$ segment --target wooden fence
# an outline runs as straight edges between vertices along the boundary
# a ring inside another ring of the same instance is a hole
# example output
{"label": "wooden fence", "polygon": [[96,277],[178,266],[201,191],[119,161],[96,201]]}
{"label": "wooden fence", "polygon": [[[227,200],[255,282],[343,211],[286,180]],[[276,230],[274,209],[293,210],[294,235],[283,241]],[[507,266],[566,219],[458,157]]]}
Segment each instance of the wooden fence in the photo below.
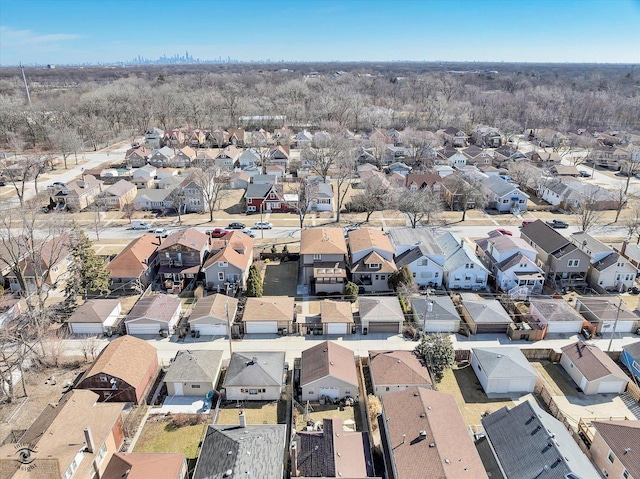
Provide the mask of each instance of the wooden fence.
{"label": "wooden fence", "polygon": [[640,387],[635,383],[631,381],[628,384],[627,391],[636,401],[640,402]]}

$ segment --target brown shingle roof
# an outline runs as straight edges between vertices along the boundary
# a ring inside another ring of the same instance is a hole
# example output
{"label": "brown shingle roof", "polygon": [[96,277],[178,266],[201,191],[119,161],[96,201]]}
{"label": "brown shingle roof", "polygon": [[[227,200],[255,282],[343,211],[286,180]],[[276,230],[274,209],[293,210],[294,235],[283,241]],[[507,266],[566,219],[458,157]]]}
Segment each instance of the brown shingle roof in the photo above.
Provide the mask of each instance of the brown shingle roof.
{"label": "brown shingle roof", "polygon": [[115,377],[120,378],[131,386],[137,388],[142,384],[143,388],[147,385],[142,383],[146,380],[146,374],[151,363],[157,364],[158,361],[156,349],[145,341],[128,335],[126,335],[111,341],[94,362],[90,369],[86,371],[81,380],[103,373]]}
{"label": "brown shingle roof", "polygon": [[158,251],[162,251],[174,245],[180,245],[190,249],[201,251],[208,245],[208,236],[194,228],[188,228],[183,230],[175,232],[168,236],[158,249]]}
{"label": "brown shingle roof", "polygon": [[358,251],[360,251],[371,248],[375,248],[380,250],[393,251],[393,248],[389,239],[381,230],[372,228],[361,228],[350,232],[348,236],[349,240],[349,245],[352,253]]}
{"label": "brown shingle roof", "polygon": [[105,194],[111,195],[117,197],[121,197],[128,193],[132,190],[136,190],[138,188],[134,184],[126,180],[120,180],[105,190]]}
{"label": "brown shingle roof", "polygon": [[353,385],[357,387],[358,382],[354,356],[353,351],[330,341],[326,341],[303,351],[302,351],[300,384],[303,386],[328,376],[333,377]]}
{"label": "brown shingle roof", "polygon": [[353,323],[353,316],[351,303],[347,301],[337,301],[325,299],[320,302],[320,307],[321,323],[344,323],[346,322]]}
{"label": "brown shingle roof", "polygon": [[592,424],[608,446],[632,477],[640,477],[640,421],[618,420],[620,421],[593,421]]}
{"label": "brown shingle roof", "polygon": [[223,322],[227,322],[227,307],[230,321],[233,322],[238,303],[238,299],[218,293],[199,299],[196,303],[190,315],[189,320],[190,322],[210,315],[212,318],[221,320]]}
{"label": "brown shingle roof", "polygon": [[294,298],[279,296],[264,296],[259,298],[248,298],[246,304],[243,317],[243,321],[278,321],[287,322],[293,320],[294,304]]}
{"label": "brown shingle roof", "polygon": [[87,301],[75,310],[75,311],[68,320],[69,323],[103,323],[111,312],[112,313],[120,303],[120,299],[97,299]]}
{"label": "brown shingle roof", "polygon": [[185,454],[179,453],[115,453],[112,457],[101,477],[103,479],[121,479],[125,477],[128,479],[146,479],[152,477],[155,479],[176,479],[185,463],[186,458]]}
{"label": "brown shingle roof", "polygon": [[391,453],[398,477],[404,479],[488,479],[486,472],[453,396],[423,388],[413,387],[400,392],[385,394],[382,398],[384,424],[390,443]]}
{"label": "brown shingle roof", "polygon": [[587,344],[581,341],[566,346],[562,348],[563,354],[568,356],[571,361],[584,377],[589,381],[596,380],[611,375],[628,381],[628,377],[624,373],[607,354],[594,345]]}
{"label": "brown shingle roof", "polygon": [[309,228],[302,231],[301,238],[300,254],[347,254],[347,248],[342,229],[340,228]]}
{"label": "brown shingle roof", "polygon": [[425,386],[433,384],[427,368],[420,360],[413,351],[395,350],[388,351],[370,351],[369,356],[369,366],[372,377],[376,386],[385,385]]}
{"label": "brown shingle roof", "polygon": [[148,269],[148,261],[155,252],[159,246],[158,239],[152,234],[146,234],[130,242],[106,267],[106,268],[112,278],[137,278]]}
{"label": "brown shingle roof", "polygon": [[154,294],[154,295],[141,298],[137,302],[126,317],[125,321],[128,322],[135,319],[142,318],[151,318],[163,321],[169,322],[176,310],[181,307],[181,303],[180,298],[166,294]]}

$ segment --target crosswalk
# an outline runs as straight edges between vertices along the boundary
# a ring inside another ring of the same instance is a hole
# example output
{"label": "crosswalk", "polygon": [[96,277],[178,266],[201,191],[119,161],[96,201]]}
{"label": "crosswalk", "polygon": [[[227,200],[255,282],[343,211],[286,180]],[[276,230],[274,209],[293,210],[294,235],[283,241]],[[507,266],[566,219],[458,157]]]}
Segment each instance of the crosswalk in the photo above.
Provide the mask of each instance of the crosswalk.
{"label": "crosswalk", "polygon": [[632,396],[628,393],[623,393],[620,397],[629,410],[635,417],[636,419],[640,420],[640,403]]}

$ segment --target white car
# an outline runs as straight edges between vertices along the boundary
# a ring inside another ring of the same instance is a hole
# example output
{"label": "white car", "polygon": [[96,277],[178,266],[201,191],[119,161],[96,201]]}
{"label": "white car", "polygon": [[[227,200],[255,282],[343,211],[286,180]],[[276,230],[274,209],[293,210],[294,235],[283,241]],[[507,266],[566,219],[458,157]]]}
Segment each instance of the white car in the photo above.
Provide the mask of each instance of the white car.
{"label": "white car", "polygon": [[248,228],[243,228],[245,229],[239,230],[243,233],[247,235],[252,238],[256,237],[255,236],[255,234],[252,230]]}
{"label": "white car", "polygon": [[254,226],[255,229],[272,229],[273,225],[271,223],[267,222],[256,222]]}
{"label": "white car", "polygon": [[153,234],[160,237],[165,238],[169,235],[168,230],[163,228],[160,228],[153,230]]}

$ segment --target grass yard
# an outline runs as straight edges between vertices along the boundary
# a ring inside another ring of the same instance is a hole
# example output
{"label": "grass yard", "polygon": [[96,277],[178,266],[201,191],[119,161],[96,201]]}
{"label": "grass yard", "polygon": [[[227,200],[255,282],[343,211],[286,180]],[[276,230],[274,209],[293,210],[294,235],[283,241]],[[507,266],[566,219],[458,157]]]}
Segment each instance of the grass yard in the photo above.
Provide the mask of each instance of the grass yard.
{"label": "grass yard", "polygon": [[266,264],[263,285],[264,283],[263,296],[296,296],[298,273],[298,261],[280,262],[281,263],[272,262]]}
{"label": "grass yard", "polygon": [[531,364],[536,370],[546,383],[545,386],[549,388],[549,392],[553,395],[560,396],[574,396],[578,395],[578,391],[576,390],[576,386],[563,370],[561,365],[553,363],[549,361],[532,361]]}
{"label": "grass yard", "polygon": [[218,412],[216,424],[227,425],[232,425],[239,424],[238,414],[241,409],[243,409],[245,414],[247,424],[251,425],[272,424],[279,424],[279,409],[286,406],[279,407],[279,403],[286,404],[284,401],[275,402],[253,401],[245,401],[242,408],[237,407],[235,402],[221,407]]}
{"label": "grass yard", "polygon": [[438,387],[438,391],[448,393],[454,396],[464,418],[469,425],[476,425],[480,424],[482,415],[487,411],[494,412],[505,406],[514,406],[513,400],[505,399],[489,399],[484,392],[471,366],[460,368],[454,367],[454,370],[446,371],[442,380]]}
{"label": "grass yard", "polygon": [[142,432],[134,448],[134,452],[159,453],[184,453],[189,461],[198,458],[199,447],[206,428],[209,416],[203,416],[203,422],[200,424],[176,428],[172,423],[172,417],[163,415],[161,416],[150,416],[145,424]]}
{"label": "grass yard", "polygon": [[[310,403],[310,405],[313,410],[309,412],[309,420],[315,422],[321,421],[325,418],[341,418],[343,421],[352,420],[356,422],[356,428],[359,432],[362,430],[361,417],[359,410],[359,404],[357,403],[352,407],[346,406],[343,411],[340,411],[340,407],[336,405],[322,405],[318,403]],[[299,411],[293,415],[296,417],[295,429],[299,430],[303,429],[306,424],[305,416],[304,412]],[[305,408],[306,404],[302,404],[302,407]]]}

